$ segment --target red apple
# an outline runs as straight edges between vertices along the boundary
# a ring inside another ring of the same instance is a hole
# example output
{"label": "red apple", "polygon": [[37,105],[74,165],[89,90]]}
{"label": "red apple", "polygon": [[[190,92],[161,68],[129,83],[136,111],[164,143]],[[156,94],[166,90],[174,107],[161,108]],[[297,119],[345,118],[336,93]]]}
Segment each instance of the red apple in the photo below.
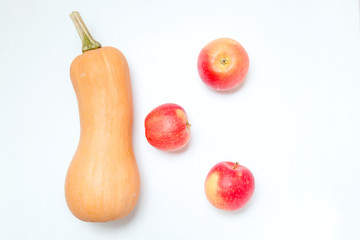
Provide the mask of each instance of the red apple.
{"label": "red apple", "polygon": [[250,199],[253,194],[255,187],[255,181],[253,176],[249,169],[236,163],[230,162],[220,162],[213,167],[208,174],[205,183],[205,190],[206,196],[210,203],[217,208],[230,211],[236,210],[244,206]]}
{"label": "red apple", "polygon": [[198,57],[197,67],[201,80],[212,89],[220,91],[233,89],[243,82],[248,71],[249,65],[249,58],[247,53],[240,43],[232,39],[226,38],[219,38],[208,43],[201,51]]}
{"label": "red apple", "polygon": [[171,103],[167,103],[159,106],[154,109],[146,116],[145,121],[145,134],[148,142],[153,146],[161,150],[168,151],[175,151],[180,149],[187,145],[190,139],[190,127],[185,110],[180,106],[176,104]]}

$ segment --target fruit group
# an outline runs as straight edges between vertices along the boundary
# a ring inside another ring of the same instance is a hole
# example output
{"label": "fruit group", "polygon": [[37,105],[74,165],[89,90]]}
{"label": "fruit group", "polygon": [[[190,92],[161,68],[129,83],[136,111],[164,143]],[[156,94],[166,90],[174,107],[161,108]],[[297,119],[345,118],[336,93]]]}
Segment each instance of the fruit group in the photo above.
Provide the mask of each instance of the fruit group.
{"label": "fruit group", "polygon": [[198,72],[202,81],[212,89],[220,91],[233,89],[241,84],[244,80],[249,68],[249,58],[247,53],[240,43],[230,38],[219,38],[208,43],[201,51],[199,55],[197,64]]}
{"label": "fruit group", "polygon": [[205,190],[206,196],[210,203],[217,208],[231,211],[236,210],[244,206],[250,199],[253,194],[255,187],[255,181],[253,176],[249,169],[236,163],[230,162],[220,162],[213,167],[208,174],[206,178],[205,185]]}
{"label": "fruit group", "polygon": [[75,154],[68,169],[65,182],[65,195],[67,204],[73,215],[84,221],[95,222],[104,222],[119,219],[128,215],[134,208],[139,197],[140,181],[139,173],[132,146],[132,127],[133,115],[132,96],[128,65],[124,55],[117,49],[110,47],[103,47],[99,44],[90,44],[94,42],[76,11],[71,15],[83,41],[83,53],[73,60],[70,70],[70,76],[78,102],[81,129],[79,143]]}
{"label": "fruit group", "polygon": [[187,145],[190,139],[190,125],[188,121],[186,112],[182,107],[176,104],[171,103],[167,103],[159,106],[154,109],[146,116],[145,121],[145,134],[148,142],[153,146],[158,149],[166,151],[175,151],[180,149]]}

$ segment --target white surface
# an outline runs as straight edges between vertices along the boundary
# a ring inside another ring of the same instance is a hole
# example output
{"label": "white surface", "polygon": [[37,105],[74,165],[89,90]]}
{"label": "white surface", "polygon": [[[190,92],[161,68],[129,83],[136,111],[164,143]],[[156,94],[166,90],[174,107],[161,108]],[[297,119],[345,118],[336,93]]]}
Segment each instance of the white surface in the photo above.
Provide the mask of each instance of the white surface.
{"label": "white surface", "polygon": [[[267,1],[102,1],[14,1],[6,0],[1,3],[0,14],[1,43],[0,48],[0,110],[0,152],[1,224],[0,239],[266,239],[360,239],[360,147],[360,45],[358,1],[343,0]],[[135,211],[125,220],[104,224],[84,223],[72,216],[65,203],[63,190],[66,171],[76,148],[79,135],[79,124],[76,98],[69,77],[69,66],[74,57],[80,54],[80,41],[68,15],[73,9],[80,12],[94,37],[105,46],[109,45],[119,48],[128,59],[132,77],[134,104],[134,147],[141,176],[141,195]],[[196,68],[197,54],[206,43],[218,37],[231,37],[243,44],[250,57],[250,69],[246,82],[238,91],[228,94],[217,93],[207,88],[199,79]],[[244,209],[234,212],[223,212],[212,207],[205,197],[203,186],[206,175],[212,166],[221,161],[238,161],[252,171],[256,179],[256,188],[252,200]],[[186,109],[192,128],[191,143],[186,151],[176,154],[161,152],[148,145],[144,135],[143,120],[149,111],[158,105],[167,102],[178,103]]]}

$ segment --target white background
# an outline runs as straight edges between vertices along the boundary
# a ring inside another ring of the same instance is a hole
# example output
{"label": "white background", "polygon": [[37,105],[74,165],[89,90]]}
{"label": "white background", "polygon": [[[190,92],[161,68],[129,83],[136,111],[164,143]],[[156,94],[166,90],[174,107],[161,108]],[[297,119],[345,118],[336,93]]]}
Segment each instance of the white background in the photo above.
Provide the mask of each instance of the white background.
{"label": "white background", "polygon": [[[62,1],[54,2],[42,0],[20,1],[2,0],[0,11],[0,113],[0,163],[0,239],[263,239],[360,239],[360,93],[360,59],[359,2],[348,0],[199,1],[192,0],[180,1]],[[72,216],[66,205],[64,197],[64,179],[79,139],[79,122],[76,98],[69,77],[69,68],[72,60],[81,53],[81,43],[68,15],[73,10],[79,11],[92,34],[104,46],[114,46],[124,53],[129,63],[132,79],[134,103],[134,148],[141,175],[141,195],[136,208],[126,219],[108,223],[85,223]],[[229,37],[237,40],[244,46],[250,56],[250,69],[244,85],[235,92],[225,94],[212,91],[200,81],[196,67],[198,53],[206,43],[218,37]],[[215,209],[206,199],[203,188],[205,177],[212,166],[221,161],[238,161],[252,171],[256,180],[255,194],[249,204],[239,211],[227,212]],[[169,153],[158,151],[147,143],[144,133],[144,117],[155,107],[166,102],[174,102],[184,107],[192,127],[192,141],[185,151],[178,153]]]}

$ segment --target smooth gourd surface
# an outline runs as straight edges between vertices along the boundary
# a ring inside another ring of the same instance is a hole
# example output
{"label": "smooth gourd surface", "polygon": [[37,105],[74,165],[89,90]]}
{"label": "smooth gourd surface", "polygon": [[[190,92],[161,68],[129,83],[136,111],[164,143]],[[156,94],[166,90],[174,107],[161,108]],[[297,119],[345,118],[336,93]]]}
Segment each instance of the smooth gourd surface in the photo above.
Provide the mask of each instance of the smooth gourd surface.
{"label": "smooth gourd surface", "polygon": [[111,221],[125,217],[132,211],[138,200],[140,184],[140,178],[132,146],[132,127],[133,115],[131,85],[127,61],[120,51],[111,47],[105,47],[89,51],[75,58],[71,65],[70,73],[73,86],[77,97],[79,109],[81,130],[79,143],[75,154],[67,172],[65,187],[66,201],[70,210],[75,216],[84,221],[99,222]]}

